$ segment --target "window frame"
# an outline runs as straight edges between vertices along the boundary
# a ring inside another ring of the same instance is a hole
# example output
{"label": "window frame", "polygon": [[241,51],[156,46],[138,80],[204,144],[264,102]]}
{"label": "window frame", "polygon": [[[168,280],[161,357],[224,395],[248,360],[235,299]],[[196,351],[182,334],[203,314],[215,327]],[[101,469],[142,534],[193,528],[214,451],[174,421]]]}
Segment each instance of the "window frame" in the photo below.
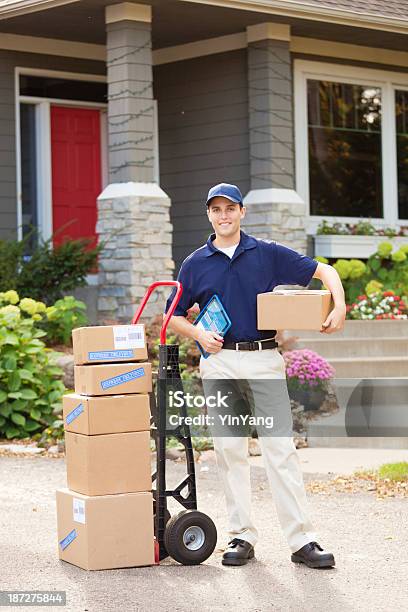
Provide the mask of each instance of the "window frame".
{"label": "window frame", "polygon": [[408,89],[408,73],[393,72],[353,66],[346,64],[332,64],[323,62],[304,60],[294,60],[294,105],[296,168],[296,190],[306,204],[307,224],[307,234],[315,234],[317,227],[323,219],[330,219],[345,223],[357,223],[361,217],[323,216],[310,214],[309,185],[308,125],[307,98],[307,80],[312,79],[380,87],[382,104],[381,137],[383,201],[383,218],[371,218],[372,224],[379,228],[388,226],[407,225],[407,220],[398,219],[397,151],[396,140],[395,98],[395,89]]}

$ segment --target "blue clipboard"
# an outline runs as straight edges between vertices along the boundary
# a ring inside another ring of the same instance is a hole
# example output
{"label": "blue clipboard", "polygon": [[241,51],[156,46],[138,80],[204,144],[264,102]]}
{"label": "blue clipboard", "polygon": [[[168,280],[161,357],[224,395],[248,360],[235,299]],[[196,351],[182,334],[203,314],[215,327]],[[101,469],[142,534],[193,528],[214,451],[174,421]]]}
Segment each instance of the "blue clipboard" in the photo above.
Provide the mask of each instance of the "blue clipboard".
{"label": "blue clipboard", "polygon": [[[224,336],[231,326],[231,321],[218,295],[214,294],[207,303],[194,322],[193,325],[197,326],[206,331],[213,331],[222,336]],[[206,359],[211,355],[204,350],[198,342],[196,343],[203,357]]]}

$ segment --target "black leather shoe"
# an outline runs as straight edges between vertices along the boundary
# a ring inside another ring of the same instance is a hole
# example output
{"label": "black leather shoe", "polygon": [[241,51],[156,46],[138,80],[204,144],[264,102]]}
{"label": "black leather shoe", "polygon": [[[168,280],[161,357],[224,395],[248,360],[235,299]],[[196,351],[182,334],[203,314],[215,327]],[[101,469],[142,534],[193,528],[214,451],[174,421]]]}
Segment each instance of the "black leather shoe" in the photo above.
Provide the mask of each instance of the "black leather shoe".
{"label": "black leather shoe", "polygon": [[238,566],[245,565],[248,561],[250,559],[254,557],[254,547],[248,542],[238,538],[234,538],[234,539],[230,541],[225,552],[224,551],[222,562],[223,565]]}
{"label": "black leather shoe", "polygon": [[312,568],[320,568],[331,567],[335,565],[335,560],[333,554],[325,551],[323,549],[317,542],[310,542],[291,555],[292,562],[297,563],[303,563]]}

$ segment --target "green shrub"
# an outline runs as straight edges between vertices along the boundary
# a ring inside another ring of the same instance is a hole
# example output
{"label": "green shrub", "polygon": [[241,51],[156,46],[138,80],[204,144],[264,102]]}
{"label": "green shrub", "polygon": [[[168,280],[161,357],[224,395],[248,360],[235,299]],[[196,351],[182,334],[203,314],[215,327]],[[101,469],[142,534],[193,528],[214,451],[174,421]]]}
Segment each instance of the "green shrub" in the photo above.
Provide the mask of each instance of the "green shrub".
{"label": "green shrub", "polygon": [[[30,302],[24,304],[22,299],[19,306],[11,303],[0,308],[0,435],[4,435],[8,438],[24,438],[51,425],[56,419],[55,412],[61,409],[61,399],[65,389],[61,379],[63,371],[54,365],[52,353],[40,338],[45,337],[45,331],[36,328],[36,319],[42,316],[36,312],[30,317],[23,307],[33,307]],[[14,300],[13,292],[7,292],[10,298]]]}
{"label": "green shrub", "polygon": [[71,345],[71,335],[74,328],[86,325],[88,320],[85,313],[86,305],[84,302],[77,300],[72,296],[65,296],[64,298],[56,301],[54,305],[50,306],[46,309],[46,317],[41,325],[46,332],[47,336],[47,344],[56,344],[61,343],[67,345]]}
{"label": "green shrub", "polygon": [[85,303],[76,299],[72,296],[67,296],[57,301],[54,305],[47,307],[45,303],[28,298],[20,298],[18,294],[14,289],[0,294],[0,306],[9,304],[18,306],[20,312],[20,316],[24,318],[31,317],[35,323],[37,327],[45,332],[44,341],[48,347],[57,344],[71,345],[71,335],[74,328],[87,324],[87,317],[85,313],[86,307]]}
{"label": "green shrub", "polygon": [[61,298],[66,292],[71,291],[77,287],[86,285],[86,276],[96,267],[98,254],[103,245],[90,249],[90,240],[86,239],[76,240],[68,240],[60,245],[53,247],[52,240],[41,242],[33,249],[30,256],[26,256],[27,246],[27,237],[20,241],[0,241],[0,291],[14,289],[22,296],[42,301],[49,305]]}
{"label": "green shrub", "polygon": [[408,462],[400,462],[398,463],[392,463],[384,464],[378,468],[378,473],[379,477],[383,479],[389,479],[393,481],[401,481],[405,482],[408,481]]}
{"label": "green shrub", "polygon": [[364,294],[367,290],[367,285],[369,285],[369,293],[373,287],[372,282],[378,288],[380,284],[382,289],[386,291],[390,290],[401,296],[408,296],[408,243],[403,245],[397,250],[393,252],[393,247],[391,243],[384,241],[379,244],[376,252],[368,258],[366,262],[355,259],[338,259],[333,265],[340,277],[345,291],[347,305],[355,302],[358,296]]}

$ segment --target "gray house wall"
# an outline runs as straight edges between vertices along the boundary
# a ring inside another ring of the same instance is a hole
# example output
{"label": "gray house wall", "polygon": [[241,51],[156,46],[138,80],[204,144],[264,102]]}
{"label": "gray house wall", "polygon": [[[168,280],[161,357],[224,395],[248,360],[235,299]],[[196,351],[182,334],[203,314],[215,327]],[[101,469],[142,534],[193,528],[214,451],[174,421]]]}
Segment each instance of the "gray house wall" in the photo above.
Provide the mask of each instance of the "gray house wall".
{"label": "gray house wall", "polygon": [[93,74],[105,74],[105,63],[96,61],[18,52],[13,52],[0,50],[0,238],[15,238],[17,234],[16,174],[15,108],[15,92],[14,71],[15,67],[34,68]]}
{"label": "gray house wall", "polygon": [[193,250],[202,245],[212,230],[206,215],[205,200],[209,187],[222,181],[238,184],[244,196],[250,187],[249,165],[247,53],[245,49],[156,66],[154,70],[155,97],[158,101],[160,178],[161,187],[172,199],[171,216],[173,227],[173,256],[177,270],[185,257]]}
{"label": "gray house wall", "polygon": [[[211,230],[205,212],[204,200],[208,189],[211,185],[221,181],[238,183],[244,195],[250,188],[248,97],[247,50],[243,49],[154,67],[154,97],[158,100],[160,176],[161,186],[172,199],[171,215],[174,228],[173,253],[177,269],[188,254],[204,242]],[[105,75],[105,62],[0,50],[0,238],[16,236],[17,225],[16,202],[16,178],[14,72],[15,66]],[[321,57],[305,54],[291,54],[291,60],[306,59],[328,63],[337,63],[402,72],[405,68],[327,57]]]}

